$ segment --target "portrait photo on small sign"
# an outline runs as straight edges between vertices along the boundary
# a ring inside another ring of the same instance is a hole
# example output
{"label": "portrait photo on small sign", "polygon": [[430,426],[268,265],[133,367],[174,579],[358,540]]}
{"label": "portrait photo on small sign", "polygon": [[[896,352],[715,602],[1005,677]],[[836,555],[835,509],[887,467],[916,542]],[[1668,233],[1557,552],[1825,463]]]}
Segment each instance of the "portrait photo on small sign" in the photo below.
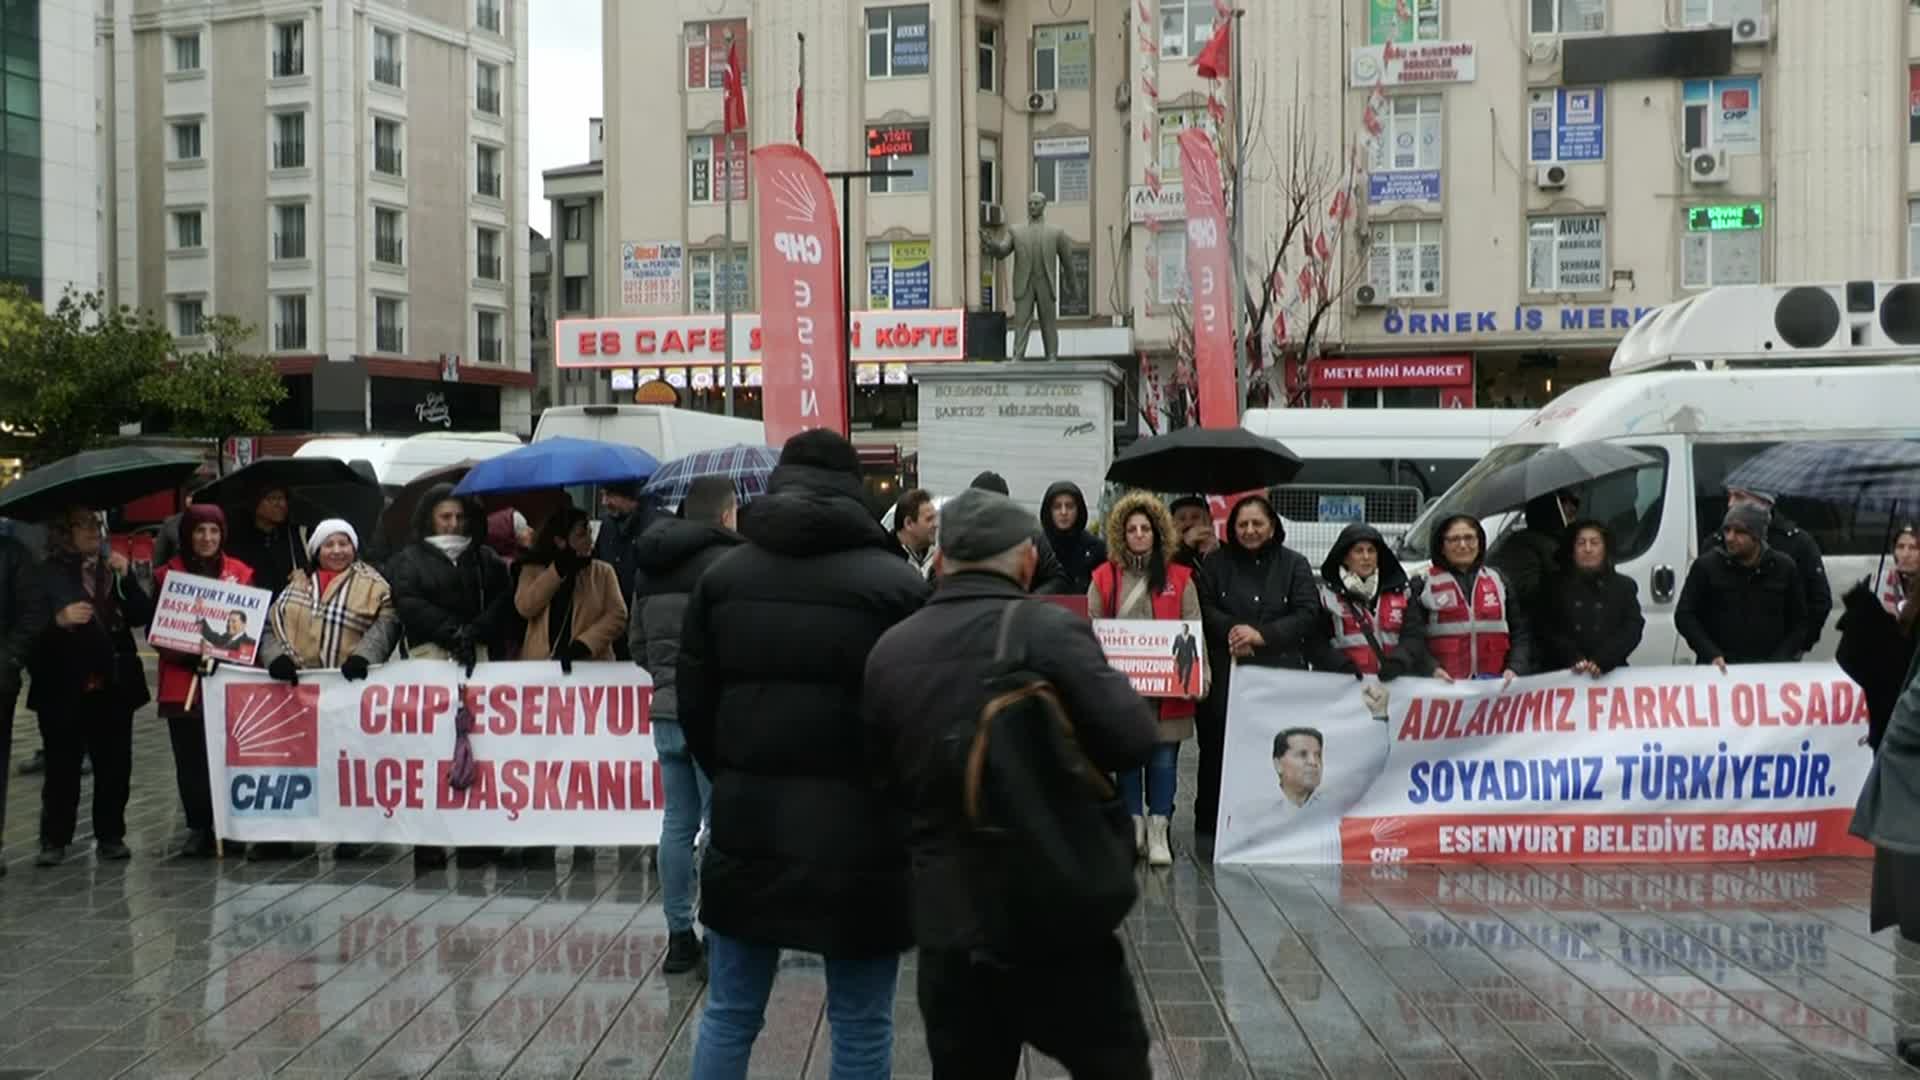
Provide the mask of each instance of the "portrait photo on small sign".
{"label": "portrait photo on small sign", "polygon": [[149,628],[148,639],[153,647],[246,665],[254,663],[272,595],[268,590],[178,572],[168,574]]}

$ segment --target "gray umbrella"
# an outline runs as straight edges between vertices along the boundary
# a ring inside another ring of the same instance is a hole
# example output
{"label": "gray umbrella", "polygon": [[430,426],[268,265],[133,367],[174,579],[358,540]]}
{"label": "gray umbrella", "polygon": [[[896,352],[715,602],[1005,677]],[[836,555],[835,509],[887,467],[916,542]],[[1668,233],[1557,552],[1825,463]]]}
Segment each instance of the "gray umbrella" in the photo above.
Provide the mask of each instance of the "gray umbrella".
{"label": "gray umbrella", "polygon": [[1481,517],[1514,509],[1537,497],[1546,495],[1602,477],[1658,464],[1655,459],[1644,453],[1616,443],[1587,442],[1541,451],[1496,472],[1479,485],[1461,511]]}

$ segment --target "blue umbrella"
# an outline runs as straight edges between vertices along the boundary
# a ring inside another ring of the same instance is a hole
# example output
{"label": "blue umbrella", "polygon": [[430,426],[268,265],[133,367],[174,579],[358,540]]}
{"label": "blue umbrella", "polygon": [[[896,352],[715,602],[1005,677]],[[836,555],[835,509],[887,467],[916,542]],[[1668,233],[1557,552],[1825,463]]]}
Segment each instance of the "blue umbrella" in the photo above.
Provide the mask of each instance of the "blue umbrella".
{"label": "blue umbrella", "polygon": [[644,489],[644,494],[655,496],[668,506],[675,506],[684,499],[693,481],[707,476],[725,476],[733,481],[738,499],[743,504],[766,493],[770,473],[778,463],[779,451],[768,447],[742,444],[723,448],[695,452],[661,466]]}
{"label": "blue umbrella", "polygon": [[457,495],[507,494],[578,485],[642,482],[660,467],[656,459],[639,448],[593,440],[561,437],[536,442],[522,448],[475,464],[454,490]]}
{"label": "blue umbrella", "polygon": [[1827,503],[1877,509],[1920,508],[1920,444],[1903,439],[1840,441],[1788,441],[1763,450],[1728,474],[1725,482],[1728,489],[1737,489],[1774,497],[1794,497]]}

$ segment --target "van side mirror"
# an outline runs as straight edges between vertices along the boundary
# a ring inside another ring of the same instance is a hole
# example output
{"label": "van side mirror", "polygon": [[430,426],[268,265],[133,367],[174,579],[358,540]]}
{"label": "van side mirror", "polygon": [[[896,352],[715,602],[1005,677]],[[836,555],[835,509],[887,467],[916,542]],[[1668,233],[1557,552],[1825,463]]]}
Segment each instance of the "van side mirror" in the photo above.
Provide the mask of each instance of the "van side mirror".
{"label": "van side mirror", "polygon": [[1665,603],[1673,600],[1676,578],[1673,567],[1663,565],[1655,568],[1652,573],[1651,586],[1652,597],[1656,602]]}

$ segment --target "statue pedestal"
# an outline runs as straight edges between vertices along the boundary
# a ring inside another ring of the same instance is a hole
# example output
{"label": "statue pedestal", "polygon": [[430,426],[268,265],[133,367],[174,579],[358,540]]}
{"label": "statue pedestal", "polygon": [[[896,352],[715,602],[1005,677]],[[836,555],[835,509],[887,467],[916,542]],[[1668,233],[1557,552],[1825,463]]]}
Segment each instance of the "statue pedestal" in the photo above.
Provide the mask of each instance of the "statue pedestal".
{"label": "statue pedestal", "polygon": [[918,387],[919,485],[939,496],[957,496],[981,470],[993,470],[1008,480],[1011,498],[1038,511],[1048,485],[1064,479],[1079,484],[1091,509],[1097,507],[1113,453],[1114,395],[1123,378],[1116,365],[1103,361],[991,361],[916,365],[908,370]]}

